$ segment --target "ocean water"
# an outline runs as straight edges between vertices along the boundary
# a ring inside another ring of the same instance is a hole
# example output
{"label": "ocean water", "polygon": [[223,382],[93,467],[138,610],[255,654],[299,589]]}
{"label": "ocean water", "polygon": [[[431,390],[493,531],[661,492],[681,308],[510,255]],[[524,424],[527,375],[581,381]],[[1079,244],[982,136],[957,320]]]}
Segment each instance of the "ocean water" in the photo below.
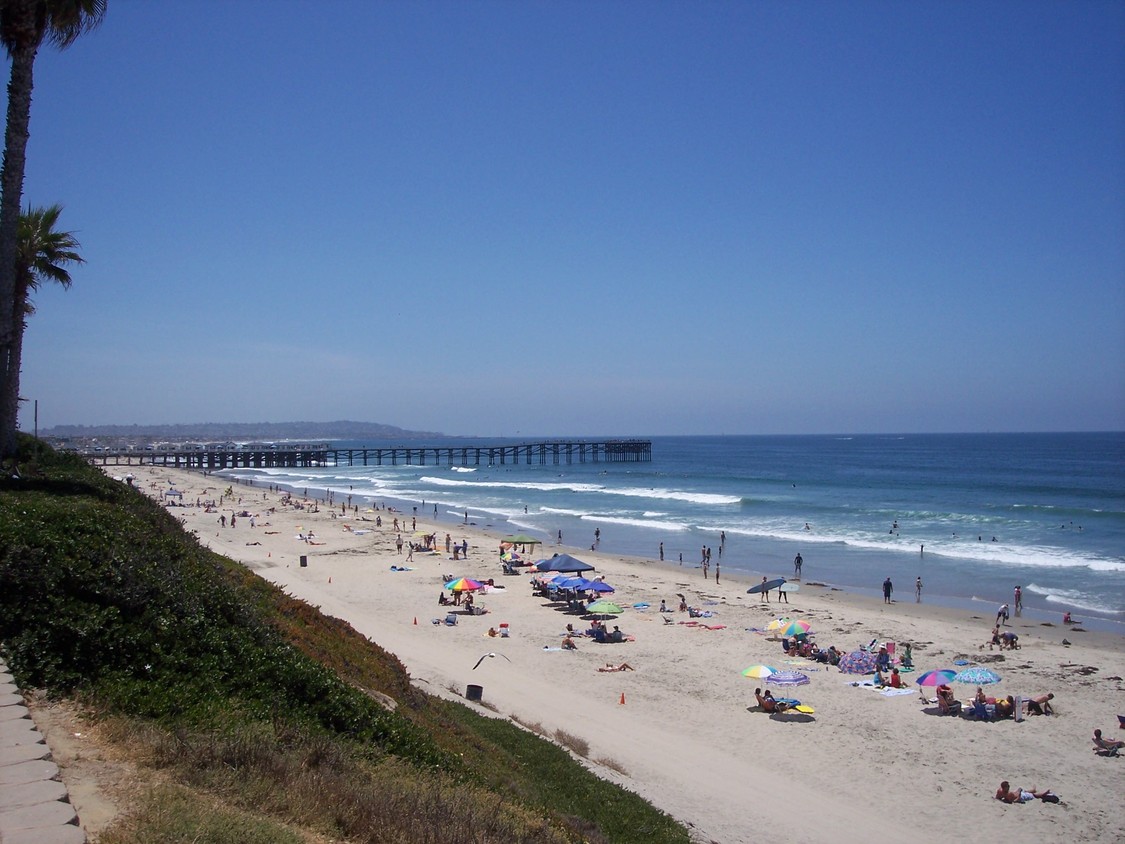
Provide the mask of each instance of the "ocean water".
{"label": "ocean water", "polygon": [[[1058,622],[1065,610],[1090,627],[1125,633],[1125,433],[1035,434],[671,437],[653,437],[653,462],[543,465],[347,467],[228,471],[225,476],[309,491],[335,490],[336,499],[390,504],[447,521],[453,534],[466,516],[475,525],[539,535],[552,548],[561,529],[565,547],[577,556],[600,535],[599,551],[656,558],[662,541],[666,561],[680,561],[695,577],[705,544],[726,572],[790,576],[796,553],[803,555],[803,579],[876,595],[889,576],[898,600],[913,601],[915,578],[923,578],[923,602],[976,608],[987,618],[1022,585],[1025,616]],[[727,539],[720,559],[720,531]]]}

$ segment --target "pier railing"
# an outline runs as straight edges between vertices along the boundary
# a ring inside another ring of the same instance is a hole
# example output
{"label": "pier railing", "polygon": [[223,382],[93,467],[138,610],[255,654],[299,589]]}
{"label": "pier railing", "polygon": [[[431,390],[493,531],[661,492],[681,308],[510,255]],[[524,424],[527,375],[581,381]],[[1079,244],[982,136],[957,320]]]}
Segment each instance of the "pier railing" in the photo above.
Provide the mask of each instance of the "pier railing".
{"label": "pier railing", "polygon": [[652,445],[650,440],[622,439],[596,441],[574,440],[557,440],[498,445],[451,444],[436,446],[407,445],[340,448],[325,446],[305,446],[298,449],[283,448],[222,450],[162,450],[158,451],[110,450],[88,452],[83,455],[96,465],[149,465],[173,468],[215,470],[234,468],[269,468],[388,465],[460,465],[464,466],[533,464],[552,465],[585,463],[651,462]]}

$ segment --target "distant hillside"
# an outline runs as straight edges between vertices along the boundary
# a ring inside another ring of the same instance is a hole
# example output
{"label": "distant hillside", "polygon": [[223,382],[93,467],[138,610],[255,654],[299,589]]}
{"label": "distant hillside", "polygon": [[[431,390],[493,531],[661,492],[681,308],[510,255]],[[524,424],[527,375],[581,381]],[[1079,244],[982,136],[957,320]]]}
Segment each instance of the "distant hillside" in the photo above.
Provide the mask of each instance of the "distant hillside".
{"label": "distant hillside", "polygon": [[310,440],[354,439],[418,439],[445,436],[437,432],[413,431],[380,423],[345,421],[328,422],[236,423],[206,423],[151,425],[58,425],[52,428],[40,430],[40,436],[58,438],[140,438],[178,440],[260,440],[271,441],[291,439]]}

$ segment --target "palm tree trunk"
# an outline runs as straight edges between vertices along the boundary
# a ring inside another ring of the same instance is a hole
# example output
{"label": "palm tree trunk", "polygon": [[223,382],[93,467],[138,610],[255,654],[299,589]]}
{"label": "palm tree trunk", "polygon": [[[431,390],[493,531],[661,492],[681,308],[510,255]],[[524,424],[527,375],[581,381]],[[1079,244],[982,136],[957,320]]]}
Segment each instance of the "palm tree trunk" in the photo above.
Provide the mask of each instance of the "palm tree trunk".
{"label": "palm tree trunk", "polygon": [[[17,419],[19,410],[19,394],[20,374],[22,358],[22,342],[27,322],[22,318],[14,319],[14,329],[11,350],[9,357],[9,370],[8,377],[4,384],[4,393],[0,398],[0,402],[3,406],[6,415],[10,408],[13,419]],[[16,454],[15,428],[13,428],[12,456]]]}
{"label": "palm tree trunk", "polygon": [[[17,310],[15,300],[16,248],[29,130],[34,61],[38,50],[39,39],[31,38],[11,50],[12,65],[8,90],[8,104],[3,163],[0,173],[0,304],[0,422],[0,459],[15,456],[18,412],[19,350],[16,346],[17,324],[22,325],[22,312]],[[23,2],[32,16],[31,3]]]}

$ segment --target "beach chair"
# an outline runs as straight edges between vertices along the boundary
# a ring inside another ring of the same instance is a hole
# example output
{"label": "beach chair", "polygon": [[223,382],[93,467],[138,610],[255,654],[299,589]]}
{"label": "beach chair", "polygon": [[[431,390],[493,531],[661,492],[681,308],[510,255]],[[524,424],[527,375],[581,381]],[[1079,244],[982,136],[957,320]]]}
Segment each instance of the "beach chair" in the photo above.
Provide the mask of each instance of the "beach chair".
{"label": "beach chair", "polygon": [[947,701],[940,693],[937,697],[939,709],[942,715],[961,715],[962,703],[958,700]]}
{"label": "beach chair", "polygon": [[896,658],[896,643],[893,641],[888,641],[884,643],[889,659],[891,665],[895,664]]}
{"label": "beach chair", "polygon": [[445,618],[444,622],[446,626],[456,626],[458,622],[457,616],[453,613],[448,613]]}

